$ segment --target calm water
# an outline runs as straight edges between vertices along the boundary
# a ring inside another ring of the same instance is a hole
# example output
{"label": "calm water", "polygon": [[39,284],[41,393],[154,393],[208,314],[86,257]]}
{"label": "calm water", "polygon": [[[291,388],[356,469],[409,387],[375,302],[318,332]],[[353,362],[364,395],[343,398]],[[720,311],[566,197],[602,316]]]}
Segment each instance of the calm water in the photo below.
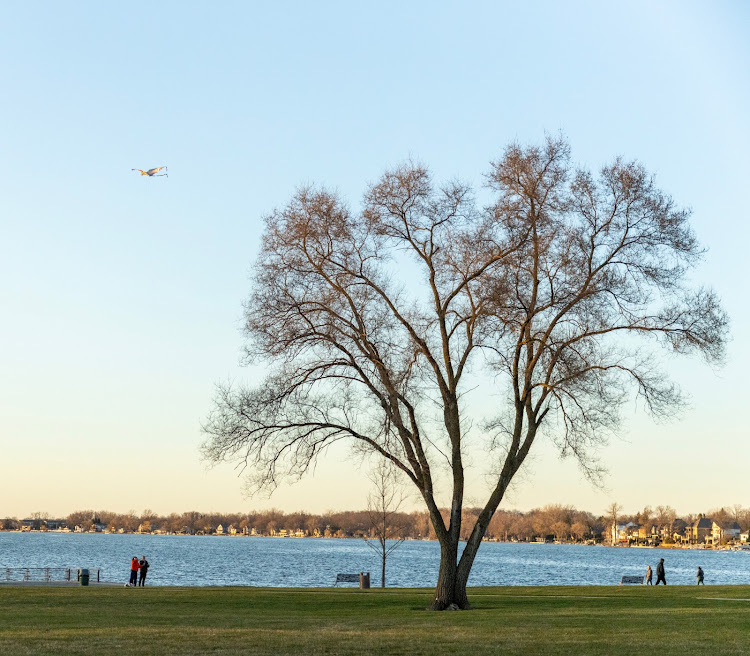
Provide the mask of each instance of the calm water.
{"label": "calm water", "polygon": [[[78,567],[101,568],[106,581],[128,581],[130,558],[145,554],[151,565],[147,581],[153,585],[240,585],[290,587],[332,586],[337,573],[371,572],[373,586],[380,584],[379,556],[361,540],[339,539],[238,538],[211,536],[151,536],[108,534],[0,533],[0,567]],[[617,585],[622,575],[643,575],[648,564],[654,568],[660,557],[664,557],[668,584],[694,585],[697,566],[701,565],[706,573],[706,584],[750,584],[750,552],[611,548],[573,545],[482,543],[474,566],[469,585]],[[388,559],[387,584],[398,587],[431,587],[436,583],[439,560],[438,542],[406,541]]]}

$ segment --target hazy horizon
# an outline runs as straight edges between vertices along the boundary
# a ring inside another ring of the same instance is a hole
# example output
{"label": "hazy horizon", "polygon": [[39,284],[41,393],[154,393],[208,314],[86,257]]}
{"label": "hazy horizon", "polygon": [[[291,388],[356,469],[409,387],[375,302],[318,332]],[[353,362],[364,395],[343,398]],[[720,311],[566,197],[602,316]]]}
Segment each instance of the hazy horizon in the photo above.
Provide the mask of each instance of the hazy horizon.
{"label": "hazy horizon", "polygon": [[[132,508],[123,511],[87,506],[83,506],[55,515],[40,508],[21,515],[14,515],[0,514],[0,520],[7,519],[34,519],[33,514],[46,512],[47,516],[38,519],[60,520],[77,513],[91,511],[95,514],[108,513],[119,515],[128,515],[132,513],[137,517],[143,516],[151,510],[157,517],[167,517],[173,514],[180,515],[196,511],[202,515],[243,515],[258,514],[266,512],[281,512],[286,515],[302,514],[318,516],[332,514],[341,514],[366,512],[368,507],[351,508],[330,508],[320,512],[313,512],[303,508],[296,508],[283,510],[275,506],[260,508],[249,507],[245,509],[235,510],[216,509],[204,510],[193,508],[159,512],[150,507],[138,510]],[[675,508],[676,517],[701,515],[708,516],[714,512],[723,510],[731,514],[734,504],[724,506],[689,510],[685,512],[678,512]],[[568,504],[560,504],[553,502],[548,502],[532,508],[523,509],[512,507],[502,507],[497,512],[513,512],[527,513],[543,510],[547,507],[554,507],[559,506],[568,507]],[[587,508],[570,506],[575,512],[586,512],[596,517],[609,517],[609,512],[605,509],[598,511]],[[645,508],[633,509],[635,510],[623,509],[618,510],[618,517],[630,517],[640,514]],[[408,514],[414,512],[427,513],[426,509],[415,504],[397,511]],[[648,504],[652,512],[656,514],[655,508],[661,504]],[[474,506],[466,506],[464,510],[471,510]]]}

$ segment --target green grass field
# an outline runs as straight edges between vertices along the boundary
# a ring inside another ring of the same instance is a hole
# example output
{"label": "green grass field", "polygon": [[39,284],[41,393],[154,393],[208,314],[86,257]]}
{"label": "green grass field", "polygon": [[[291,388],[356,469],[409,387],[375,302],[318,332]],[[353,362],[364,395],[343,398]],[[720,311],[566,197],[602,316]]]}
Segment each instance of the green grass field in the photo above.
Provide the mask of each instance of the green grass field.
{"label": "green grass field", "polygon": [[644,588],[638,587],[611,587],[477,588],[470,591],[473,611],[436,613],[427,610],[432,591],[399,589],[360,591],[355,589],[315,590],[243,588],[92,588],[0,587],[0,654],[118,654],[286,654],[504,654],[745,654],[750,653],[750,586],[735,586]]}

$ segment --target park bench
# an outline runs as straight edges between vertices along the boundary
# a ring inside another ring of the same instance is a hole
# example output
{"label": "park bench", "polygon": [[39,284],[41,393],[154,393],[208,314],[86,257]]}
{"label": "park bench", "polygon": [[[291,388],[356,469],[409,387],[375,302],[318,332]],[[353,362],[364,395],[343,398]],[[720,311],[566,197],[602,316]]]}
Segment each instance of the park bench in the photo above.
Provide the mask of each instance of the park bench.
{"label": "park bench", "polygon": [[339,573],[336,577],[334,587],[341,583],[355,583],[359,584],[360,580],[360,574],[347,574]]}
{"label": "park bench", "polygon": [[332,584],[335,588],[339,583],[359,583],[359,574],[336,574],[336,583]]}
{"label": "park bench", "polygon": [[621,580],[619,585],[632,584],[637,584],[642,585],[644,580],[644,576],[621,576]]}

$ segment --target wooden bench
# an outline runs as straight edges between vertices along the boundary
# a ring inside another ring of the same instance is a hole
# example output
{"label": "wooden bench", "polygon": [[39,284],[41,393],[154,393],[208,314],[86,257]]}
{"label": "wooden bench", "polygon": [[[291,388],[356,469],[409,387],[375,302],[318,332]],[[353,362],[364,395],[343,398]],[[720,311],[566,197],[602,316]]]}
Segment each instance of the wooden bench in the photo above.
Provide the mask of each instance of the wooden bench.
{"label": "wooden bench", "polygon": [[632,584],[637,584],[642,585],[644,580],[644,576],[621,576],[621,580],[619,585]]}
{"label": "wooden bench", "polygon": [[344,574],[340,573],[336,575],[336,579],[334,587],[341,583],[355,583],[359,584],[360,580],[360,574]]}

